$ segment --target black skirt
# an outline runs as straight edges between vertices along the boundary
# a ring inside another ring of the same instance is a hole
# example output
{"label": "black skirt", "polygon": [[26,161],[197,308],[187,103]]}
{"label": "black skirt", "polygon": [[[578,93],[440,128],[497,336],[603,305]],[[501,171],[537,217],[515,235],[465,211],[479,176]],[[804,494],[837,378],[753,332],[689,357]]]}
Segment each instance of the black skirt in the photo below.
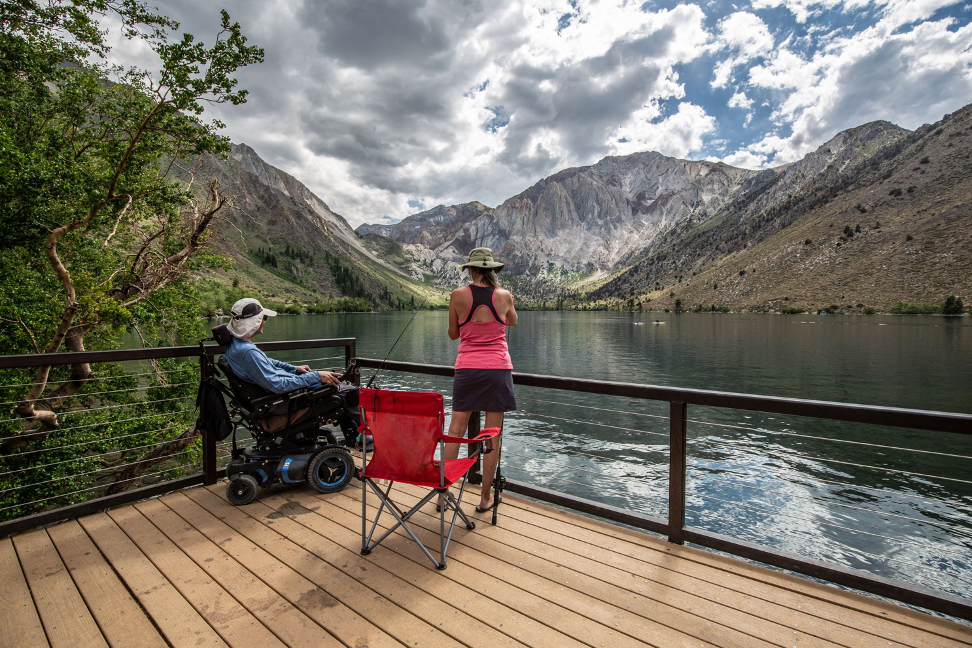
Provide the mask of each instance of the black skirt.
{"label": "black skirt", "polygon": [[503,412],[517,410],[512,379],[512,369],[456,369],[454,378],[452,410],[462,412],[470,411]]}

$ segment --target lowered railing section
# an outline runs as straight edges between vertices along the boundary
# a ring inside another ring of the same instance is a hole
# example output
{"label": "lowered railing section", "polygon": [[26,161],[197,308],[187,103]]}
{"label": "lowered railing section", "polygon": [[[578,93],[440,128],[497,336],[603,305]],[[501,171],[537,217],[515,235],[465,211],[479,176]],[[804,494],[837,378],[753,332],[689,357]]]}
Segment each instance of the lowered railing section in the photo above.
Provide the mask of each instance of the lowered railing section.
{"label": "lowered railing section", "polygon": [[[964,415],[514,373],[519,409],[506,417],[503,464],[510,491],[665,535],[674,543],[689,542],[972,621],[972,515],[972,470],[972,416]],[[0,537],[194,485],[213,483],[221,476],[229,445],[204,442],[194,431],[196,386],[206,367],[198,346],[0,357],[0,403],[15,410],[40,364],[53,366],[50,381],[71,381],[69,366],[92,362],[93,377],[58,408],[58,428],[48,431],[28,427],[22,417],[10,413],[0,423]],[[258,346],[293,363],[338,367],[355,356],[355,339],[267,342]],[[436,389],[451,397],[452,367],[387,361],[379,380],[385,388]],[[328,348],[343,349],[343,355],[302,354],[294,353]],[[357,358],[361,368],[378,368],[378,359]],[[222,347],[207,346],[206,354],[221,354]]]}
{"label": "lowered railing section", "polygon": [[[972,514],[972,415],[781,398],[514,373],[519,409],[506,417],[503,463],[510,491],[662,534],[675,543],[689,542],[972,621]],[[453,375],[450,367],[387,361],[383,370],[444,377]],[[359,358],[361,367],[376,367],[379,361]]]}

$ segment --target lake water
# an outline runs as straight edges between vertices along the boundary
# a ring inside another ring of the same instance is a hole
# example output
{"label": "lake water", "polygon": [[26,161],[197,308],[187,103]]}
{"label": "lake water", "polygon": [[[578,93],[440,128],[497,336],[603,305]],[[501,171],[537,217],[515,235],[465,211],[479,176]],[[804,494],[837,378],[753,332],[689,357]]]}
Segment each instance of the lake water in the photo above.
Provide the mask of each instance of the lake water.
{"label": "lake water", "polygon": [[[972,436],[936,433],[690,407],[687,524],[816,559],[829,561],[972,598]],[[523,312],[508,338],[516,372],[954,412],[972,413],[972,323],[968,318],[738,314],[565,312]],[[507,416],[503,460],[505,475],[527,482],[664,518],[667,510],[668,404],[528,388],[517,388],[520,410]],[[280,317],[270,321],[260,341],[356,336],[358,356],[382,359],[409,322],[411,312]],[[451,366],[459,343],[448,340],[446,312],[419,312],[389,359]],[[452,380],[384,372],[377,379],[382,388],[433,389],[450,396]],[[343,362],[296,352],[276,356],[336,369]],[[366,382],[373,370],[364,370],[361,382]]]}

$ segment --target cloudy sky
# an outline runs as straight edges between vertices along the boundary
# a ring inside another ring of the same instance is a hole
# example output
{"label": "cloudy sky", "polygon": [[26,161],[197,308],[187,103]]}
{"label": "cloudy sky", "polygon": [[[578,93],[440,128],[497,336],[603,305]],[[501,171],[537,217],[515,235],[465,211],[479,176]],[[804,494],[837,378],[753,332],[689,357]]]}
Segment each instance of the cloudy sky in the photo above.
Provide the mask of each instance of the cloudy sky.
{"label": "cloudy sky", "polygon": [[[605,0],[235,0],[224,5],[252,43],[266,48],[266,63],[239,72],[240,85],[251,91],[246,105],[212,109],[233,141],[248,143],[268,162],[294,175],[352,224],[394,221],[436,205],[480,201],[493,207],[561,168],[593,164],[603,157],[652,150],[680,158],[717,160],[754,170],[796,160],[846,128],[881,118],[912,130],[972,101],[972,4],[964,0],[755,0],[750,3],[715,0],[693,4]],[[161,10],[209,45],[219,24],[219,3],[194,0],[156,0]],[[115,55],[150,66],[144,52],[120,43]]]}

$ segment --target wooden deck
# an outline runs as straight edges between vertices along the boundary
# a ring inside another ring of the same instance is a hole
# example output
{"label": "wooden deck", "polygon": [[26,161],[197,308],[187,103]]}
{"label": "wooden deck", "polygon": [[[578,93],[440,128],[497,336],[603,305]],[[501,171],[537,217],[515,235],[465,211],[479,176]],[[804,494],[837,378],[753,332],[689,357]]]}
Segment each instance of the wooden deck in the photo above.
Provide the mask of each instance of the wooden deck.
{"label": "wooden deck", "polygon": [[[474,531],[457,528],[445,571],[437,571],[400,531],[367,557],[360,556],[360,488],[321,497],[306,487],[260,497],[255,503],[238,509],[225,502],[225,483],[192,489],[0,541],[0,646],[136,647],[163,646],[346,646],[352,648],[395,646],[677,647],[682,646],[910,646],[926,648],[972,646],[972,628],[704,551],[676,546],[657,538],[511,496],[505,497],[498,527],[490,526],[486,514],[473,514],[480,522]],[[427,529],[437,528],[439,519],[430,503],[418,522]]]}

